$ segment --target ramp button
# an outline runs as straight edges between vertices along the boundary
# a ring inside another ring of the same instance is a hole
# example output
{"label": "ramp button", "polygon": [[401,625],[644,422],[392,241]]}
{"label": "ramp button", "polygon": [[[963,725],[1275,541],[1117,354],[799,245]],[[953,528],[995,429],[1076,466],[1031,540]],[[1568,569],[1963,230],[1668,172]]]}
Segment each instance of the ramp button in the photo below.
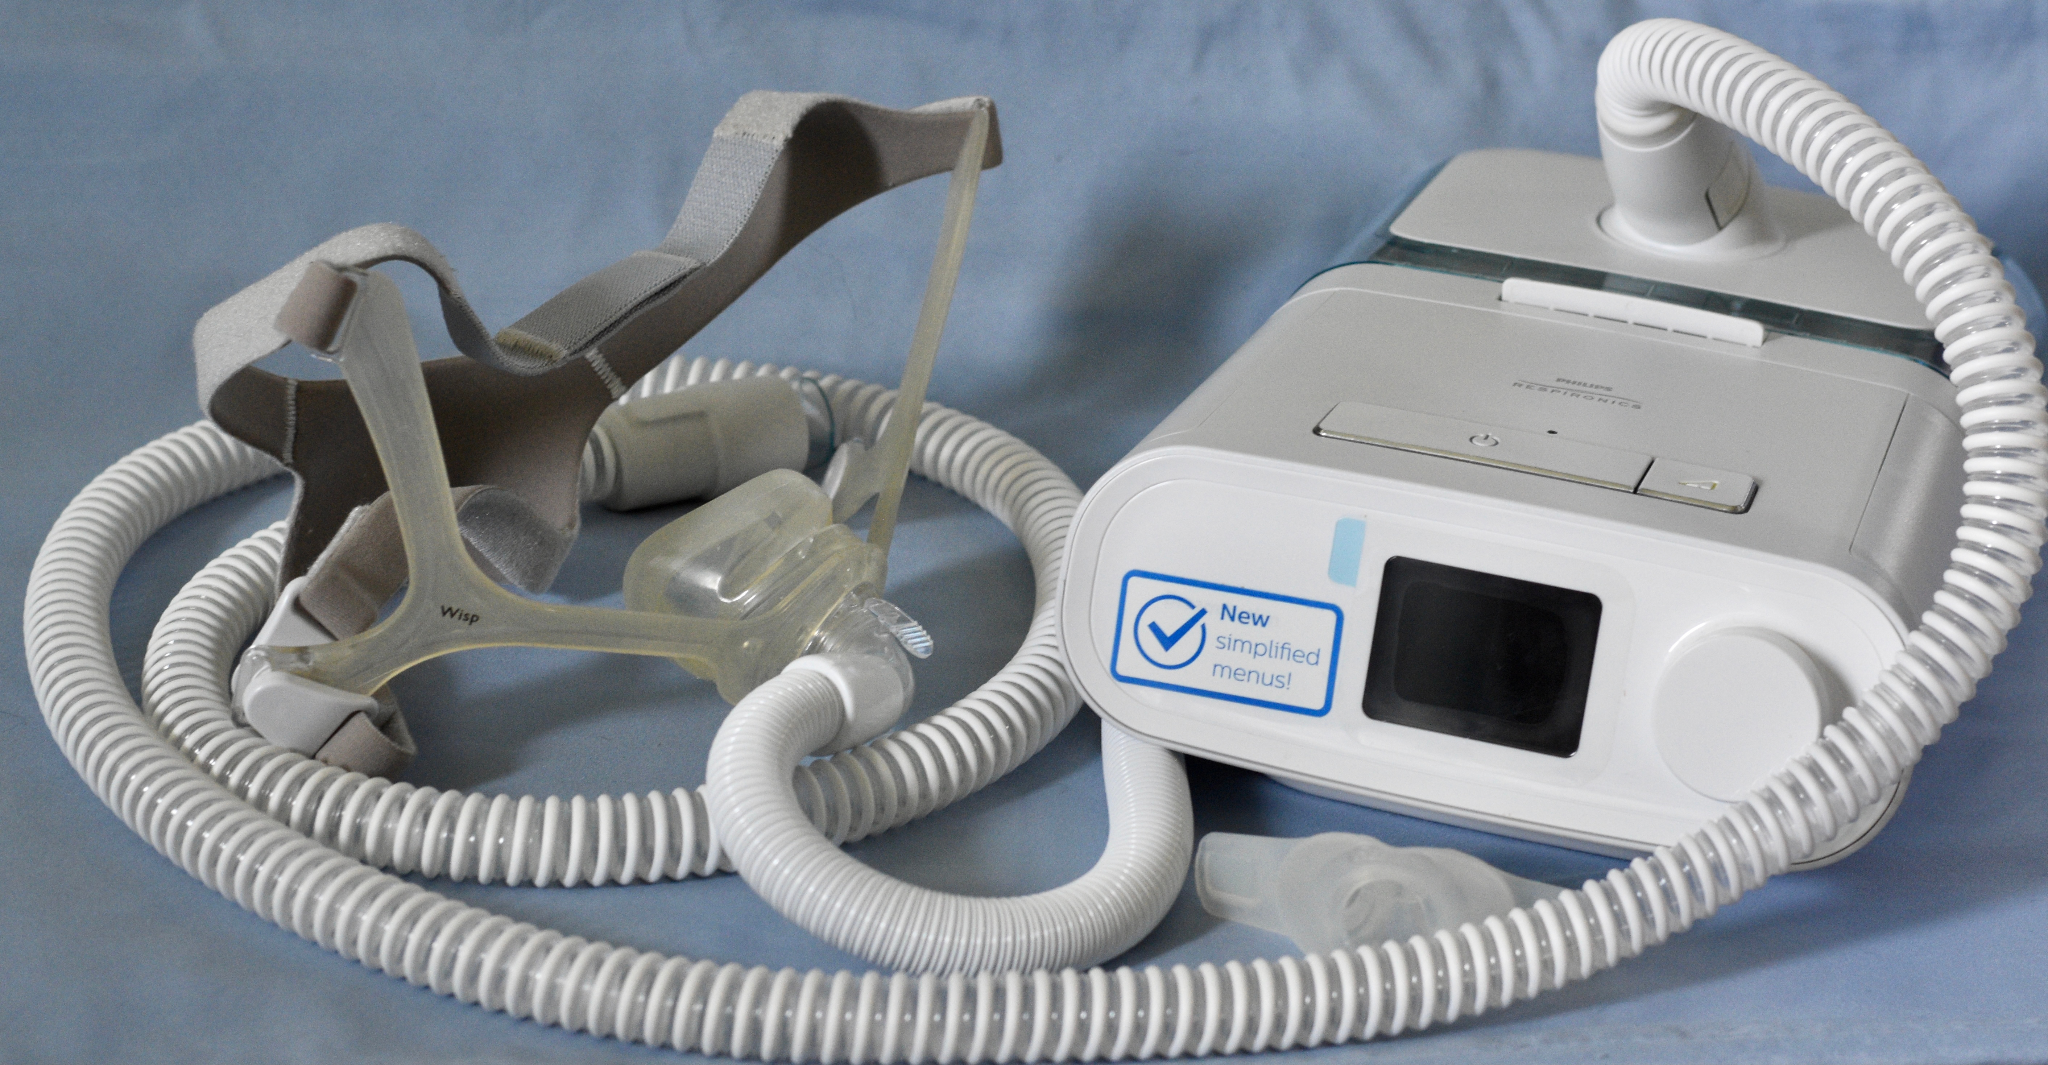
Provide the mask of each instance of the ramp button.
{"label": "ramp button", "polygon": [[1636,490],[1638,494],[1734,513],[1742,513],[1749,509],[1756,487],[1754,480],[1747,475],[1679,462],[1666,458],[1656,458]]}

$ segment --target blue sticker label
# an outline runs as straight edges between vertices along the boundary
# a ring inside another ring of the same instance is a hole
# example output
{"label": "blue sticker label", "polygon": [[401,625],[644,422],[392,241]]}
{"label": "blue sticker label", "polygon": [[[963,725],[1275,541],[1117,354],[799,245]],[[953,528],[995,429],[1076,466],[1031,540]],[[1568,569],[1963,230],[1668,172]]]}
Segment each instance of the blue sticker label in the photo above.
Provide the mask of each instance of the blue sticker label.
{"label": "blue sticker label", "polygon": [[1120,592],[1110,672],[1118,681],[1312,716],[1324,716],[1331,709],[1343,614],[1334,604],[1138,570],[1125,574]]}
{"label": "blue sticker label", "polygon": [[1328,568],[1329,579],[1336,583],[1352,587],[1357,587],[1366,530],[1364,519],[1344,518],[1335,522]]}

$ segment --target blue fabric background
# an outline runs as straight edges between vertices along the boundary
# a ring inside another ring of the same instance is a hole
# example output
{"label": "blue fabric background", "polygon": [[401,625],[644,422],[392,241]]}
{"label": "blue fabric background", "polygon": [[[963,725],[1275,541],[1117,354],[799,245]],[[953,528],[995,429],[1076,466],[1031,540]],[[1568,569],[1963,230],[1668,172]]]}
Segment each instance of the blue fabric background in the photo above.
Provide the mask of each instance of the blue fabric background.
{"label": "blue fabric background", "polygon": [[[1922,153],[2008,254],[2048,278],[2048,4],[2024,2],[1203,3],[1170,4],[277,5],[9,4],[0,9],[0,426],[7,444],[4,582],[17,601],[40,538],[71,494],[118,455],[196,417],[188,334],[201,311],[332,233],[374,220],[409,223],[448,253],[487,323],[505,325],[575,278],[661,237],[721,113],[751,88],[828,89],[899,107],[976,92],[998,100],[1008,162],[987,176],[933,396],[1018,433],[1088,485],[1417,174],[1461,149],[1512,145],[1594,154],[1590,93],[1601,44],[1638,17],[1682,14],[1743,34],[1829,80]],[[1533,1004],[1376,1046],[1317,1052],[1316,1060],[2048,1061],[2048,798],[2039,766],[2048,758],[2048,622],[2034,609],[1971,706],[1921,766],[1896,821],[1872,845],[1828,870],[1781,879],[1655,954]],[[0,1059],[11,1061],[658,1060],[658,1052],[554,1031],[454,1003],[355,966],[243,913],[152,852],[91,797],[41,726],[9,610],[0,745]],[[697,783],[721,703],[665,662],[481,651],[420,666],[399,683],[424,750],[411,780],[494,792],[642,790]],[[801,247],[688,349],[894,380],[908,341],[944,191],[934,180],[859,207]],[[1041,890],[1085,870],[1106,834],[1092,718],[1085,716],[1037,760],[958,808],[855,848],[862,858],[922,884],[986,894]],[[1030,575],[1011,536],[951,495],[924,485],[911,493],[892,595],[934,628],[941,652],[920,674],[922,714],[964,693],[1006,658],[1027,621]],[[595,938],[704,957],[830,968],[861,965],[794,929],[730,878],[599,891],[436,886],[438,891]],[[1331,828],[1470,850],[1520,873],[1566,883],[1607,868],[1603,859],[1451,829],[1298,795],[1237,770],[1192,764],[1200,828],[1298,835]],[[146,544],[114,598],[116,644],[133,679],[153,617],[202,560],[284,512],[288,487],[275,482],[204,507]],[[1190,894],[1127,961],[1201,961],[1285,950],[1278,937],[1208,919]],[[611,603],[631,547],[675,512],[594,517],[555,594]],[[446,346],[429,311],[420,321],[426,347]],[[1770,181],[1803,183],[1769,159]]]}

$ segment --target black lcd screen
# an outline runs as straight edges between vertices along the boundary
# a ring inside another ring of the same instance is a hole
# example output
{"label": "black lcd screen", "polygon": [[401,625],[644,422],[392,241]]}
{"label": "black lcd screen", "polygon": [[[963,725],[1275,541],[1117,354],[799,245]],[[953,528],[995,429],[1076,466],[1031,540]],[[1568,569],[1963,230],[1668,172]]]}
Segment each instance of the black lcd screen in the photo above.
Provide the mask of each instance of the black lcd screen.
{"label": "black lcd screen", "polygon": [[1363,711],[1373,719],[1564,757],[1578,749],[1601,611],[1601,599],[1590,593],[1396,556],[1385,565],[1369,665]]}

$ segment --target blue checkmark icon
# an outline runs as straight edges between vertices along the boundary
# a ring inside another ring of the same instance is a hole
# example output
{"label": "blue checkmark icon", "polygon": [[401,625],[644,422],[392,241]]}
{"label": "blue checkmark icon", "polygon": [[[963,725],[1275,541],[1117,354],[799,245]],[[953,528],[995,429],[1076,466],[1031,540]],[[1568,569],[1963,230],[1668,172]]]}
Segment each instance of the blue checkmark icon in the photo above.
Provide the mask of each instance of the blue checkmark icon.
{"label": "blue checkmark icon", "polygon": [[1148,629],[1158,641],[1163,650],[1169,651],[1199,623],[1207,615],[1204,607],[1170,634],[1160,628],[1159,624],[1155,621],[1148,623]]}
{"label": "blue checkmark icon", "polygon": [[[1199,608],[1192,602],[1178,595],[1167,594],[1154,597],[1139,609],[1132,632],[1137,649],[1144,659],[1157,667],[1170,670],[1185,667],[1201,655],[1206,639],[1206,628],[1203,624],[1208,612],[1206,607]],[[1169,619],[1184,609],[1191,612],[1171,632],[1150,617],[1161,610]],[[1157,646],[1157,652],[1147,647],[1148,640],[1140,638],[1147,631]],[[1185,656],[1174,660],[1172,653],[1177,646],[1186,648]],[[1190,639],[1190,633],[1201,633]]]}

